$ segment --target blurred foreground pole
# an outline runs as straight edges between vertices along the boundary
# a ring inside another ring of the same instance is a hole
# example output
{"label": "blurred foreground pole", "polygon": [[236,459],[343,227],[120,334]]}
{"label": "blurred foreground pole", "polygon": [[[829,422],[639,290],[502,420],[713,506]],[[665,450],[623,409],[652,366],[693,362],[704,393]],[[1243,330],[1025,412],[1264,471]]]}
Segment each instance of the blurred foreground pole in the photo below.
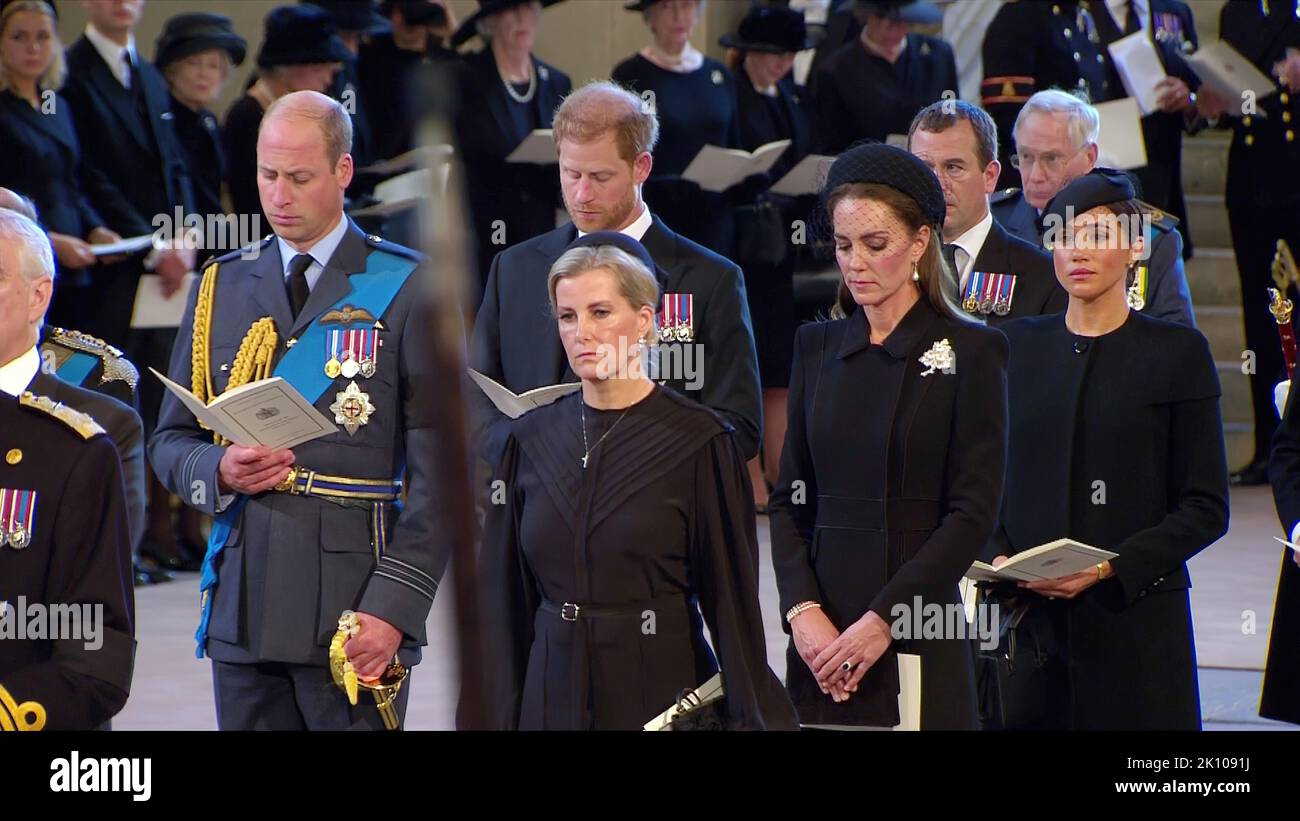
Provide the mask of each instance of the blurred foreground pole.
{"label": "blurred foreground pole", "polygon": [[434,453],[407,454],[407,458],[432,460],[435,466],[437,519],[446,529],[433,536],[448,542],[460,672],[461,701],[457,713],[457,725],[466,729],[484,727],[484,684],[475,563],[476,514],[472,483],[474,458],[469,451],[466,404],[463,392],[465,381],[465,296],[470,276],[467,253],[469,239],[464,217],[466,209],[454,165],[459,162],[457,153],[448,156],[442,147],[452,145],[456,92],[453,72],[436,64],[426,64],[414,86],[413,102],[421,118],[416,143],[425,149],[422,167],[429,170],[430,192],[419,219],[420,248],[429,258],[424,285],[430,359],[435,379],[419,388],[427,393],[419,399],[432,407],[436,433]]}

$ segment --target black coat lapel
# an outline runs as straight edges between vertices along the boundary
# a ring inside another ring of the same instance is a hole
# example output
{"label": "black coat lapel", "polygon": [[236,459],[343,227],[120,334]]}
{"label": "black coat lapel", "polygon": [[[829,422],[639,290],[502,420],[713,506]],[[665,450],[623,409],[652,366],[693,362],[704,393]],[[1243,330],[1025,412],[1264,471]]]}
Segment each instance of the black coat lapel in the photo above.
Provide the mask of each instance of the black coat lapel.
{"label": "black coat lapel", "polygon": [[549,297],[546,284],[550,268],[576,236],[576,229],[571,223],[545,235],[535,247],[537,274],[519,278],[519,287],[526,289],[513,301],[527,312],[524,316],[510,318],[523,324],[517,337],[518,343],[528,347],[523,353],[531,362],[527,371],[538,375],[538,387],[577,379],[569,369],[555,320],[549,312]]}
{"label": "black coat lapel", "polygon": [[[154,150],[153,145],[145,129],[130,93],[116,78],[97,50],[90,46],[92,65],[88,80],[120,123],[131,135],[141,148],[152,154]],[[87,139],[94,139],[96,135],[82,135]]]}

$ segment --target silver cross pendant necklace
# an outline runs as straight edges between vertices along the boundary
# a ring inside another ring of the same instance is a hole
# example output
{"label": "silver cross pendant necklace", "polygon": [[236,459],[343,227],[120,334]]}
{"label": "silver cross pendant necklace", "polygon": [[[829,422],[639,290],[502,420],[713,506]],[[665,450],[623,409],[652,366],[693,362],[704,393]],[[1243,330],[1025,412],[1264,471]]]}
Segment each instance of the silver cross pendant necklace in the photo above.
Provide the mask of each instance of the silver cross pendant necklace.
{"label": "silver cross pendant necklace", "polygon": [[580,415],[584,448],[585,452],[581,460],[582,468],[585,470],[588,466],[589,459],[592,453],[613,431],[616,426],[620,423],[630,410],[631,406],[625,409],[623,412],[604,434],[598,440],[594,446],[588,446],[588,439],[585,424],[585,402],[580,401]]}

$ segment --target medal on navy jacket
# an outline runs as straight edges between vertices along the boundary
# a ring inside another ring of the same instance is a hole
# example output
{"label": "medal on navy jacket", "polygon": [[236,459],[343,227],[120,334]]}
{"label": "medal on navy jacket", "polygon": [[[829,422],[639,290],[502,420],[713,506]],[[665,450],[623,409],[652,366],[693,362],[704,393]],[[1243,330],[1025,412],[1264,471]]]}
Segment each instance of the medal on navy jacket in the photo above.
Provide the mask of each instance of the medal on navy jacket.
{"label": "medal on navy jacket", "polygon": [[6,544],[15,550],[24,550],[31,543],[37,498],[36,490],[0,488],[0,546]]}
{"label": "medal on navy jacket", "polygon": [[667,342],[675,341],[682,342],[694,342],[693,294],[667,293],[663,295],[659,335],[660,341]]}
{"label": "medal on navy jacket", "polygon": [[963,309],[972,314],[1007,316],[1010,312],[1016,281],[1016,275],[973,271],[970,276],[962,304]]}

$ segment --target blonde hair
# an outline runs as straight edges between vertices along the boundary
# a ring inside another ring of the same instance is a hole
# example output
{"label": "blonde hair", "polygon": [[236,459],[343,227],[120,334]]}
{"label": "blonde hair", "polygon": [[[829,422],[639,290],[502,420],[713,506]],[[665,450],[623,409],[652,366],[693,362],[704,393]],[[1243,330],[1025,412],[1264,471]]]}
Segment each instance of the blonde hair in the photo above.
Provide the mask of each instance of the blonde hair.
{"label": "blonde hair", "polygon": [[[45,72],[38,78],[37,85],[40,91],[52,90],[56,91],[62,88],[67,74],[63,45],[59,37],[56,19],[52,7],[43,0],[19,0],[5,7],[0,17],[0,37],[12,16],[21,11],[36,12],[44,15],[50,20],[52,36],[51,40],[52,58]],[[0,91],[11,89],[8,76],[2,64],[0,64]]]}
{"label": "blonde hair", "polygon": [[657,305],[659,296],[659,285],[654,275],[642,261],[613,245],[575,247],[561,255],[551,267],[547,283],[550,306],[553,317],[558,314],[556,292],[559,281],[594,270],[608,271],[615,279],[619,292],[636,311],[648,306],[653,312]]}
{"label": "blonde hair", "polygon": [[552,124],[554,139],[557,145],[567,139],[581,144],[590,143],[611,132],[615,134],[620,157],[631,164],[641,153],[652,153],[659,137],[659,124],[654,108],[631,91],[611,81],[594,81],[571,93],[555,111]]}
{"label": "blonde hair", "polygon": [[185,61],[192,57],[211,51],[217,51],[222,57],[222,80],[225,81],[234,65],[229,53],[224,48],[214,47],[170,61],[163,69],[163,76],[169,87],[174,85],[175,79]]}

